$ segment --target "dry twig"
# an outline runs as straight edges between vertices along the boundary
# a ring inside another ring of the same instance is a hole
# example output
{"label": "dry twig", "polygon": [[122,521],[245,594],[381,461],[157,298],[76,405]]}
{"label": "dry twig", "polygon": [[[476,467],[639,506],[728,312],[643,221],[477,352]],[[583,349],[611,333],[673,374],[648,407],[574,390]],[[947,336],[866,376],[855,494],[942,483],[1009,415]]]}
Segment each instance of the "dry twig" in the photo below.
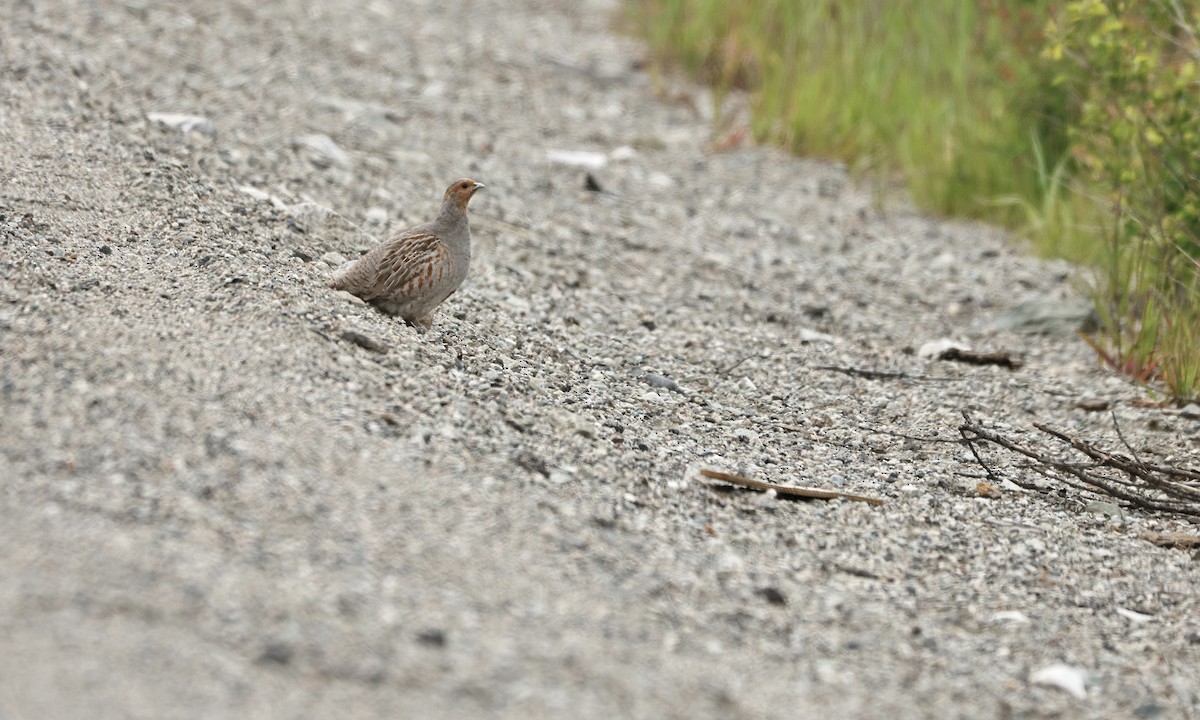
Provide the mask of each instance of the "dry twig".
{"label": "dry twig", "polygon": [[1200,535],[1178,532],[1166,532],[1142,531],[1138,536],[1157,546],[1184,549],[1200,548]]}
{"label": "dry twig", "polygon": [[901,371],[888,371],[844,366],[822,365],[813,367],[814,370],[819,370],[837,372],[853,377],[878,380],[885,379],[902,379],[931,382],[949,382],[963,379],[952,377],[941,377],[922,375],[914,375]]}
{"label": "dry twig", "polygon": [[715,470],[701,469],[700,474],[705,477],[761,491],[774,490],[778,495],[814,499],[845,499],[854,501],[865,502],[872,505],[882,505],[884,501],[879,498],[816,488],[781,484],[761,481]]}
{"label": "dry twig", "polygon": [[1195,517],[1200,517],[1200,489],[1195,483],[1200,477],[1200,471],[1170,467],[1143,461],[1135,455],[1131,457],[1105,451],[1085,441],[1040,423],[1034,423],[1035,428],[1084,457],[1076,460],[1063,459],[1021,443],[981,426],[964,411],[964,422],[959,429],[963,439],[990,479],[999,479],[998,471],[986,462],[978,447],[985,443],[991,443],[1029,458],[1032,462],[1028,467],[1048,478],[1074,487],[1097,491],[1144,509]]}

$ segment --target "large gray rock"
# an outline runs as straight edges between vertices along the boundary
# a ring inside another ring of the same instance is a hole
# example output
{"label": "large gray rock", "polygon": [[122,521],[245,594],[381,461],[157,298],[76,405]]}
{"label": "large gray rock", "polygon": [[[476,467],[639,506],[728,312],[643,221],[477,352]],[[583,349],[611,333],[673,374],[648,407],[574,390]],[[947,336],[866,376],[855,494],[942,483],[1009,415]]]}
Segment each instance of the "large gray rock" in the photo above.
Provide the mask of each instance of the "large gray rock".
{"label": "large gray rock", "polygon": [[1089,333],[1096,329],[1098,320],[1093,303],[1089,300],[1081,299],[1059,299],[1039,298],[1023,302],[990,321],[990,326],[999,329],[1028,334],[1040,334],[1064,337],[1073,336],[1080,332]]}

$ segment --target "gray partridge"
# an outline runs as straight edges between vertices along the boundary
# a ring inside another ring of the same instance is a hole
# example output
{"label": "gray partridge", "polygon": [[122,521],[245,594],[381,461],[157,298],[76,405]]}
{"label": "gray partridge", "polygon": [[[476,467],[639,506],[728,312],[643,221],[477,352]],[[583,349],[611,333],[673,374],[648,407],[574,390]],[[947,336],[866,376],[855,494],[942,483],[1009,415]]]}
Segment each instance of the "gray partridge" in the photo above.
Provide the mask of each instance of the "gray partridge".
{"label": "gray partridge", "polygon": [[348,291],[386,313],[399,316],[409,322],[430,328],[432,312],[461,285],[468,272],[471,255],[467,205],[473,195],[483,184],[465,178],[456,181],[446,190],[439,214],[434,221],[405,231],[380,244],[330,279],[328,284],[331,288]]}

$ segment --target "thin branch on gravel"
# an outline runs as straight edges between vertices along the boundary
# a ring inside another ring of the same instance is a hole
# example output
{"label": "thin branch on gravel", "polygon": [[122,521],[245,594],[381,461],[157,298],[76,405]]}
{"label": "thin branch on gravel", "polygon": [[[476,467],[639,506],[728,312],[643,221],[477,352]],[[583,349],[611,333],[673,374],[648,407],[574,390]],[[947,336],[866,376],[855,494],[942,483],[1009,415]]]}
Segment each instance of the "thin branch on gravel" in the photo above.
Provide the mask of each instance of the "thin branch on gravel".
{"label": "thin branch on gravel", "polygon": [[1126,439],[1121,429],[1116,413],[1110,411],[1110,415],[1118,438],[1124,446],[1131,454],[1134,460],[1140,464],[1141,460],[1136,451]]}
{"label": "thin branch on gravel", "polygon": [[[1119,455],[1112,455],[1096,449],[1082,441],[1037,423],[1033,425],[1040,430],[1054,436],[1067,443],[1096,460],[1112,461],[1114,463],[1128,463],[1141,471],[1164,474],[1169,476],[1185,478],[1194,481],[1200,481],[1200,471],[1181,468],[1177,468],[1132,460]],[[1190,498],[1200,502],[1200,489],[1193,488],[1190,483],[1182,483]]]}
{"label": "thin branch on gravel", "polygon": [[896,581],[892,577],[880,575],[869,570],[852,566],[847,564],[836,563],[829,567],[835,570],[857,577],[891,583]]}
{"label": "thin branch on gravel", "polygon": [[985,521],[995,526],[1045,533],[1050,532],[1045,528],[1029,524],[993,518],[985,518]]}
{"label": "thin branch on gravel", "polygon": [[[1041,424],[1035,423],[1036,428],[1061,440],[1075,449],[1093,459],[1098,467],[1110,467],[1129,477],[1122,479],[1104,479],[1123,487],[1143,491],[1148,489],[1157,491],[1180,502],[1197,503],[1195,514],[1200,515],[1200,490],[1189,485],[1172,479],[1183,477],[1194,479],[1200,477],[1200,472],[1140,462],[1122,455],[1110,454],[1087,443]],[[1161,474],[1167,477],[1157,477]]]}
{"label": "thin branch on gravel", "polygon": [[867,503],[873,505],[883,505],[883,499],[843,492],[809,487],[781,484],[761,481],[725,472],[701,468],[700,473],[704,477],[761,491],[774,490],[778,495],[814,499],[843,499]]}
{"label": "thin branch on gravel", "polygon": [[748,354],[725,367],[716,369],[717,374],[721,375],[725,375],[738,367],[748,360],[755,356],[754,354]]}
{"label": "thin branch on gravel", "polygon": [[1003,481],[981,455],[976,447],[975,443],[970,440],[964,433],[963,437],[969,449],[984,472],[988,480],[999,484]]}
{"label": "thin branch on gravel", "polygon": [[1200,548],[1200,535],[1196,535],[1182,532],[1159,532],[1147,530],[1139,533],[1139,537],[1161,547],[1170,547],[1182,549]]}
{"label": "thin branch on gravel", "polygon": [[947,438],[939,437],[919,436],[860,424],[858,428],[865,431],[882,434],[903,439],[926,443],[936,443],[967,444],[962,438]]}
{"label": "thin branch on gravel", "polygon": [[1200,471],[1170,467],[1142,461],[1138,458],[1107,452],[1083,440],[1040,423],[1032,424],[1036,429],[1065,445],[1086,458],[1085,462],[1071,461],[1040,450],[982,427],[964,410],[964,422],[958,429],[979,464],[992,477],[998,477],[997,473],[983,458],[978,446],[988,442],[1033,460],[1028,467],[1049,479],[1080,489],[1096,491],[1144,509],[1200,518],[1200,489],[1185,481],[1200,478]]}
{"label": "thin branch on gravel", "polygon": [[800,433],[809,432],[809,430],[801,426],[789,424],[783,424],[766,421],[761,421],[753,418],[752,421],[764,426],[771,427],[790,432],[795,432]]}
{"label": "thin branch on gravel", "polygon": [[814,370],[820,370],[836,372],[855,377],[859,377],[867,379],[903,379],[932,382],[948,382],[958,380],[962,378],[939,376],[914,375],[900,371],[885,371],[844,366],[823,365],[813,367]]}

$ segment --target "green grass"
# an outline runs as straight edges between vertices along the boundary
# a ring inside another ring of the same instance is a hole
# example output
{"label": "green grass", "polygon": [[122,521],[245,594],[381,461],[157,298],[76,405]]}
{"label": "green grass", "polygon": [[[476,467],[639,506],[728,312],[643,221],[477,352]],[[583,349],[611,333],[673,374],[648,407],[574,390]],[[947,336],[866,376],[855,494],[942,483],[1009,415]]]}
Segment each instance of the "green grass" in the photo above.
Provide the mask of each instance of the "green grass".
{"label": "green grass", "polygon": [[1065,152],[1061,100],[1039,89],[1049,84],[1037,61],[1045,15],[1037,6],[1014,14],[989,8],[989,3],[952,0],[760,0],[753,2],[722,0],[643,0],[634,6],[638,24],[663,56],[700,72],[720,89],[754,84],[752,132],[759,141],[779,143],[803,155],[843,159],[856,169],[888,178],[900,174],[917,205],[948,215],[980,217],[1012,226],[1025,221],[1027,210],[995,200],[1020,197],[1042,205],[1043,180],[1030,143],[1034,136],[1052,166]]}
{"label": "green grass", "polygon": [[[940,214],[978,218],[1002,224],[1028,239],[1035,252],[1097,267],[1096,303],[1106,322],[1100,338],[1088,339],[1108,363],[1142,380],[1163,379],[1173,394],[1183,399],[1200,394],[1200,265],[1166,284],[1165,270],[1153,260],[1179,241],[1159,233],[1157,242],[1143,242],[1121,226],[1123,196],[1082,169],[1099,152],[1119,152],[1082,119],[1097,107],[1088,100],[1122,104],[1096,92],[1114,85],[1120,73],[1092,85],[1087,67],[1070,87],[1063,85],[1062,56],[1048,57],[1048,22],[1065,5],[1049,0],[628,0],[628,20],[650,43],[660,64],[680,64],[713,85],[718,110],[725,92],[735,87],[751,90],[751,131],[758,141],[780,144],[802,155],[840,159],[884,188],[900,177],[916,205]],[[1197,37],[1154,27],[1153,12],[1137,6],[1125,19],[1153,43],[1168,37]],[[1139,179],[1152,184],[1158,178],[1139,165]],[[1144,0],[1147,6],[1178,7],[1162,0]],[[1200,0],[1183,0],[1185,7],[1200,5]],[[1080,160],[1081,147],[1094,153]],[[1186,113],[1200,105],[1183,103]],[[1074,42],[1090,40],[1077,32]]]}

